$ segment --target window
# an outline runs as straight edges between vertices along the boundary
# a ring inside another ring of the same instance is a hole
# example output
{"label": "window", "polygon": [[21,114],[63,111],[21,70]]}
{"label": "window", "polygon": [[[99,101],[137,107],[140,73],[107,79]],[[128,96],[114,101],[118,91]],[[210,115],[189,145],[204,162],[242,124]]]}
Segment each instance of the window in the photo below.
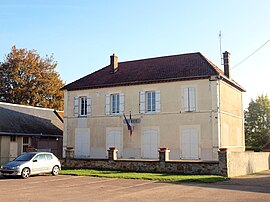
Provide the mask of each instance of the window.
{"label": "window", "polygon": [[16,136],[10,136],[10,142],[16,142]]}
{"label": "window", "polygon": [[74,116],[76,117],[81,116],[83,117],[91,115],[92,108],[91,110],[92,104],[92,97],[90,96],[82,96],[80,97],[74,97]]}
{"label": "window", "polygon": [[106,115],[119,115],[123,113],[124,111],[124,94],[122,93],[114,93],[110,94],[107,94],[105,97],[105,104],[106,102],[105,111]]}
{"label": "window", "polygon": [[23,137],[23,152],[27,152],[27,148],[29,147],[30,143],[30,138],[28,137]]}
{"label": "window", "polygon": [[45,154],[41,154],[37,155],[34,159],[35,161],[36,159],[38,163],[39,162],[46,161]]}
{"label": "window", "polygon": [[189,112],[197,111],[196,110],[196,92],[195,87],[188,87],[184,88],[184,111]]}
{"label": "window", "polygon": [[117,114],[119,113],[120,103],[120,98],[119,94],[112,94],[111,97],[111,113],[113,114]]}
{"label": "window", "polygon": [[87,97],[80,97],[79,101],[80,99],[80,116],[87,116]]}
{"label": "window", "polygon": [[156,93],[154,92],[146,92],[146,111],[149,112],[155,112],[156,110]]}
{"label": "window", "polygon": [[140,94],[140,113],[156,113],[160,112],[160,91],[158,90],[154,91],[141,91]]}
{"label": "window", "polygon": [[45,155],[47,159],[48,160],[52,160],[53,159],[52,155],[48,154],[45,154]]}

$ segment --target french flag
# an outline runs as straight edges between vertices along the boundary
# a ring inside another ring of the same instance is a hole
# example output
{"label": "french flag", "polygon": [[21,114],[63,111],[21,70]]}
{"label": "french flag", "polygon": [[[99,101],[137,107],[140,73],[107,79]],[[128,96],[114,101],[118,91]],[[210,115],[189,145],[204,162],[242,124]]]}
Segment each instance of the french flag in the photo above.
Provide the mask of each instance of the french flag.
{"label": "french flag", "polygon": [[130,114],[130,122],[128,121],[125,115],[126,114],[123,114],[127,125],[128,129],[130,133],[130,136],[132,136],[132,132],[131,119],[131,112]]}

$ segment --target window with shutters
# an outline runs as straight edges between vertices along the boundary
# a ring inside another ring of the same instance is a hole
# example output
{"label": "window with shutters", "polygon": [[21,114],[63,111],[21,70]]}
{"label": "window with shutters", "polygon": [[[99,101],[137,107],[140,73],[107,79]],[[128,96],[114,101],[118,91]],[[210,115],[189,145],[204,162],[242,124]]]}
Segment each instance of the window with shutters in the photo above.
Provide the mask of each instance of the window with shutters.
{"label": "window with shutters", "polygon": [[80,116],[87,116],[87,97],[80,97],[79,101],[80,99]]}
{"label": "window with shutters", "polygon": [[160,112],[160,91],[158,90],[154,91],[141,91],[140,94],[140,113],[155,113]]}
{"label": "window with shutters", "polygon": [[84,117],[89,116],[91,115],[92,107],[92,100],[91,96],[82,96],[78,97],[74,97],[74,116],[77,117]]}
{"label": "window with shutters", "polygon": [[113,93],[111,94],[107,94],[106,97],[106,102],[105,111],[106,115],[119,115],[123,113],[124,111],[124,94],[122,93]]}
{"label": "window with shutters", "polygon": [[195,87],[188,87],[184,88],[184,111],[187,112],[192,112],[196,111],[196,91]]}

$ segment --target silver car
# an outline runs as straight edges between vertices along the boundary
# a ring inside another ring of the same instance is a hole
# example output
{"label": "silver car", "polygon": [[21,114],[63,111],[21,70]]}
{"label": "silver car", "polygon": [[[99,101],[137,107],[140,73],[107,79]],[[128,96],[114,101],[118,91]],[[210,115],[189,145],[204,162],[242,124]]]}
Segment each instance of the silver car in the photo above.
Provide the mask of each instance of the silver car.
{"label": "silver car", "polygon": [[3,176],[13,176],[20,175],[23,179],[27,178],[31,175],[39,174],[44,173],[50,173],[53,175],[58,175],[59,171],[60,169],[61,171],[61,164],[57,157],[51,153],[47,152],[28,152],[30,153],[25,153],[21,155],[12,161],[9,162],[1,166],[0,172],[1,172]]}

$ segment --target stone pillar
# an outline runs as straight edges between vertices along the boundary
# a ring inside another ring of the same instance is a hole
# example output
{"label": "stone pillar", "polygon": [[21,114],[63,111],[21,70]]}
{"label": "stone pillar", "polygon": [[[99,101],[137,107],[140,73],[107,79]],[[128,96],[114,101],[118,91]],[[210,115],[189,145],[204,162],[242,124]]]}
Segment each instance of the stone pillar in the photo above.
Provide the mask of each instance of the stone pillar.
{"label": "stone pillar", "polygon": [[118,151],[116,147],[111,147],[107,150],[108,152],[108,159],[109,161],[113,161],[117,160],[117,155]]}
{"label": "stone pillar", "polygon": [[218,152],[219,166],[219,174],[226,177],[229,177],[228,161],[228,153],[227,148],[220,148]]}
{"label": "stone pillar", "polygon": [[169,156],[170,150],[167,148],[160,148],[159,151],[159,160],[160,162],[164,162],[169,161]]}
{"label": "stone pillar", "polygon": [[66,159],[73,159],[74,157],[74,148],[72,147],[68,147],[65,149],[66,153]]}

